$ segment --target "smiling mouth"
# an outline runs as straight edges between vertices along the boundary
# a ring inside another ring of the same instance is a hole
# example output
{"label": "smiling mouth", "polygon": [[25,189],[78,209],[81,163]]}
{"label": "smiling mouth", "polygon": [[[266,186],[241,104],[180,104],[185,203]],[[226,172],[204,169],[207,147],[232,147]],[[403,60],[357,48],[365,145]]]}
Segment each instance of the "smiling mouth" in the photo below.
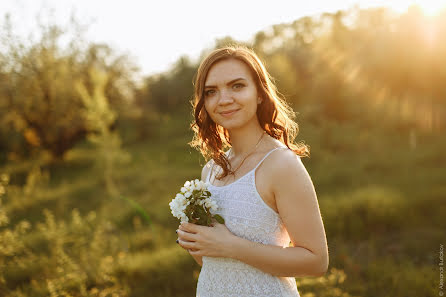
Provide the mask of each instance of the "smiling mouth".
{"label": "smiling mouth", "polygon": [[238,108],[237,110],[236,110],[225,112],[219,113],[224,116],[229,116],[233,114],[239,110]]}

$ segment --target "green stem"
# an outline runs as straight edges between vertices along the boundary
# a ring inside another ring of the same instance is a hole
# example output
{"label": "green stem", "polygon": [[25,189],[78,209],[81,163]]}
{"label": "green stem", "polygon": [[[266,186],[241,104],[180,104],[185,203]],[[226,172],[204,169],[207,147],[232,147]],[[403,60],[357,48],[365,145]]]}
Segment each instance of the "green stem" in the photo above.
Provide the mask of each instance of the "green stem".
{"label": "green stem", "polygon": [[150,217],[149,216],[147,213],[138,203],[131,199],[124,196],[117,196],[120,198],[126,201],[142,216],[146,221],[153,231],[153,228]]}

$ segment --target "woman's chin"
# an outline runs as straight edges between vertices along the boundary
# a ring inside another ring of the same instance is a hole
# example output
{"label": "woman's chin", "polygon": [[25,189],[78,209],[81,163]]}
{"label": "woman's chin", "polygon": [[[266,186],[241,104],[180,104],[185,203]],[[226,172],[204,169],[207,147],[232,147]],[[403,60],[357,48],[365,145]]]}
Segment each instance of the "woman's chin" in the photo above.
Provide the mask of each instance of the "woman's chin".
{"label": "woman's chin", "polygon": [[244,122],[236,121],[232,121],[226,120],[228,121],[222,121],[219,123],[217,124],[219,125],[227,130],[237,130],[242,128],[247,125],[249,125],[249,121],[242,121]]}
{"label": "woman's chin", "polygon": [[222,128],[223,126],[226,130],[230,131],[233,130],[237,130],[243,127],[243,125],[233,124],[234,125],[227,124],[226,125],[222,125]]}

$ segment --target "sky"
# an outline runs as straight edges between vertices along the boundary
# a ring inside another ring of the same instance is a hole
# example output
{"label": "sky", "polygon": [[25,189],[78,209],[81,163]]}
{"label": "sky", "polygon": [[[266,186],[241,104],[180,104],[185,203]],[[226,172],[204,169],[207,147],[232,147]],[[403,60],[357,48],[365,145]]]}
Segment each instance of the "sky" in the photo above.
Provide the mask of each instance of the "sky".
{"label": "sky", "polygon": [[86,35],[88,40],[98,42],[105,42],[122,53],[128,53],[141,69],[141,74],[148,75],[165,71],[182,55],[186,55],[195,61],[203,49],[212,47],[216,39],[228,36],[240,41],[248,41],[258,32],[266,29],[273,24],[288,23],[305,16],[314,16],[324,12],[333,12],[350,8],[356,5],[362,8],[381,6],[388,6],[396,12],[405,12],[410,4],[417,4],[428,14],[434,14],[444,4],[442,0],[395,0],[362,0],[314,0],[310,1],[282,0],[267,1],[233,0],[216,1],[212,0],[174,0],[154,1],[128,0],[124,1],[106,0],[0,0],[0,15],[3,19],[4,13],[10,13],[15,28],[19,34],[26,36],[36,28],[35,16],[42,8],[53,9],[55,18],[59,24],[67,24],[70,14],[74,11],[76,18],[83,23],[91,23]]}

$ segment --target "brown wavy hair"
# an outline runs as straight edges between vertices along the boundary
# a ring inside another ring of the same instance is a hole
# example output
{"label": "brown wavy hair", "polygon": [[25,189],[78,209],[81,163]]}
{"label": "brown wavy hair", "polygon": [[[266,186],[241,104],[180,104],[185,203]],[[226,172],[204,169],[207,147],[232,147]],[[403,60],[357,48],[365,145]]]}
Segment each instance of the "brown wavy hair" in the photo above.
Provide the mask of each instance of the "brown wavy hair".
{"label": "brown wavy hair", "polygon": [[199,66],[195,76],[194,87],[194,96],[190,102],[193,108],[193,113],[194,119],[190,126],[194,132],[193,140],[187,144],[199,150],[200,150],[206,161],[212,158],[216,164],[223,168],[223,173],[216,178],[220,179],[235,172],[229,169],[230,165],[223,149],[225,147],[231,146],[231,141],[227,129],[215,123],[208,114],[204,106],[204,86],[209,71],[214,64],[220,61],[228,59],[236,59],[246,64],[250,71],[257,88],[257,91],[262,101],[257,107],[257,116],[260,124],[264,131],[274,138],[279,140],[298,155],[302,157],[309,157],[309,146],[302,143],[294,144],[293,142],[298,133],[299,129],[298,124],[293,121],[296,115],[292,109],[281,96],[273,82],[273,79],[267,71],[263,63],[254,51],[246,46],[238,45],[230,45],[214,50],[203,59]]}

